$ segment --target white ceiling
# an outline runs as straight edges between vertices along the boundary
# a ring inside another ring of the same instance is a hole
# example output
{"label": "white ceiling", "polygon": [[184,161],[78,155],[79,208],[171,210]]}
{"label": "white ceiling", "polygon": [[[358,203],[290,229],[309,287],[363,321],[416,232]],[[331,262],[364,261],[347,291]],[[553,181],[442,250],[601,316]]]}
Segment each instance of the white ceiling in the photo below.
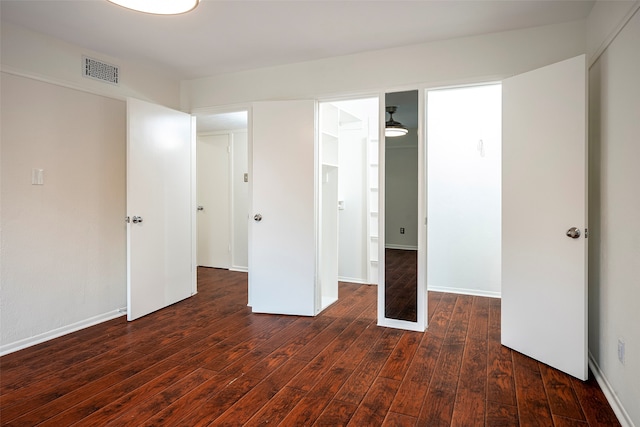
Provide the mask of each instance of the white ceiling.
{"label": "white ceiling", "polygon": [[102,0],[0,0],[2,19],[113,57],[142,62],[161,67],[180,79],[191,79],[248,69],[278,65],[438,40],[585,19],[592,7],[594,0],[557,1],[553,0],[445,1],[291,0],[283,1],[261,0],[235,0],[231,1],[205,0],[192,12],[175,16],[159,16],[133,12]]}

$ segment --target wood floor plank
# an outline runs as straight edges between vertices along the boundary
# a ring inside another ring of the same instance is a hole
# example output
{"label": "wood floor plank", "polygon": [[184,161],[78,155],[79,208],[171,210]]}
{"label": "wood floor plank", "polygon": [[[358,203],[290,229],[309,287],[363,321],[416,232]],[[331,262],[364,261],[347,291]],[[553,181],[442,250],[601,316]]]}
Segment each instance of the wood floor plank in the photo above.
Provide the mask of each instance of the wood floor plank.
{"label": "wood floor plank", "polygon": [[414,418],[418,418],[432,376],[435,370],[441,347],[444,339],[435,337],[427,333],[424,336],[406,375],[402,382],[391,407],[391,411],[410,416]]}
{"label": "wood floor plank", "polygon": [[553,419],[555,427],[585,427],[589,425],[585,422],[587,421],[582,421],[570,418],[566,418],[558,415],[553,415]]}
{"label": "wood floor plank", "polygon": [[620,424],[597,383],[592,373],[590,372],[589,379],[583,382],[572,377],[572,383],[577,396],[581,404],[581,407],[589,424],[594,425],[619,426]]}
{"label": "wood floor plank", "polygon": [[403,379],[408,369],[409,365],[412,360],[422,338],[423,334],[415,332],[406,331],[402,336],[381,370],[379,376],[400,381]]}
{"label": "wood floor plank", "polygon": [[243,396],[255,387],[261,381],[254,378],[243,376],[226,383],[224,387],[210,396],[210,398],[196,407],[192,408],[178,421],[176,425],[187,426],[205,426],[209,425]]}
{"label": "wood floor plank", "polygon": [[488,326],[490,305],[490,298],[478,297],[474,297],[473,299],[467,336],[473,338],[486,340],[488,336],[489,324]]}
{"label": "wood floor plank", "polygon": [[391,329],[387,329],[383,333],[380,339],[374,343],[370,350],[337,394],[336,398],[343,401],[354,404],[359,404],[367,392],[371,384],[373,384],[379,372],[396,345],[402,335],[402,331]]}
{"label": "wood floor plank", "polygon": [[584,421],[585,418],[572,385],[570,376],[548,366],[543,364],[539,364],[540,370],[547,394],[552,414],[576,420]]}
{"label": "wood floor plank", "polygon": [[[138,406],[147,400],[165,390],[185,376],[188,372],[192,372],[195,368],[180,365],[160,375],[155,379],[122,396],[83,419],[80,424],[90,426],[106,425],[111,421],[121,416],[132,408]],[[203,383],[181,398],[193,403],[194,407],[205,401],[225,386],[230,380],[220,375],[215,375]],[[172,415],[176,418],[182,418],[191,410],[183,408],[181,413],[179,406],[177,411],[171,409]],[[164,412],[163,416],[170,420],[172,418]],[[169,406],[173,408],[174,404]]]}
{"label": "wood floor plank", "polygon": [[511,350],[497,342],[490,340],[488,342],[488,362],[487,385],[487,398],[488,400],[512,406],[516,406],[515,384]]}
{"label": "wood floor plank", "polygon": [[[115,400],[121,397],[139,389],[155,379],[163,372],[172,372],[172,375],[162,383],[165,389],[175,382],[179,381],[192,373],[194,369],[176,366],[175,362],[163,361],[107,389],[100,393],[90,396],[84,401],[49,419],[40,425],[45,426],[55,426],[70,425],[86,418],[95,412],[107,406]],[[160,383],[156,383],[156,391],[161,392]],[[169,378],[171,378],[171,382],[166,382]]]}
{"label": "wood floor plank", "polygon": [[459,377],[459,373],[464,351],[464,344],[445,342],[442,346],[435,370],[427,392],[418,419],[418,425],[439,426],[449,426],[451,422]]}
{"label": "wood floor plank", "polygon": [[458,295],[453,311],[451,315],[451,320],[445,336],[445,343],[452,344],[464,344],[467,335],[474,297],[467,295]]}
{"label": "wood floor plank", "polygon": [[245,424],[246,427],[252,427],[275,426],[279,425],[284,418],[298,403],[306,394],[306,392],[285,386],[272,398],[251,418]]}
{"label": "wood floor plank", "polygon": [[486,420],[485,425],[489,427],[508,427],[519,426],[518,407],[497,402],[487,401],[487,407]]}
{"label": "wood floor plank", "polygon": [[382,427],[415,427],[417,423],[417,418],[393,412],[389,412],[383,422]]}
{"label": "wood floor plank", "polygon": [[490,298],[489,301],[489,309],[488,330],[488,334],[489,340],[493,342],[500,343],[501,341],[501,300],[496,298]]}
{"label": "wood floor plank", "polygon": [[443,426],[456,425],[515,426],[617,426],[615,415],[593,377],[583,383],[500,345],[500,299],[435,292],[428,292],[430,327],[424,334],[377,327],[377,287],[339,282],[339,300],[317,316],[309,317],[253,314],[247,304],[247,274],[218,269],[198,268],[198,295],[129,323],[123,316],[0,358],[0,426],[46,425],[64,426],[139,425],[203,426],[208,425],[357,426]]}
{"label": "wood floor plank", "polygon": [[444,338],[448,329],[453,310],[457,301],[458,295],[456,294],[441,293],[442,295],[428,324],[428,332],[435,337]]}
{"label": "wood floor plank", "polygon": [[297,370],[293,368],[300,361],[293,359],[294,361],[287,365],[277,369],[270,375],[259,383],[249,391],[236,402],[219,417],[214,422],[215,425],[230,425],[239,423],[242,424],[250,419],[256,413],[292,379],[296,374]]}
{"label": "wood floor plank", "polygon": [[357,409],[357,405],[337,400],[332,400],[322,413],[316,420],[313,425],[313,427],[335,427],[346,426]]}
{"label": "wood floor plank", "polygon": [[146,420],[164,409],[203,383],[212,378],[215,374],[208,370],[200,368],[179,380],[151,398],[136,406],[111,422],[110,425],[115,426],[130,426],[133,424],[141,424]]}
{"label": "wood floor plank", "polygon": [[314,387],[320,378],[324,376],[329,369],[335,362],[350,346],[359,336],[362,333],[364,325],[369,322],[363,319],[359,319],[354,321],[346,328],[311,361],[296,375],[288,385],[290,387],[296,388],[307,391]]}
{"label": "wood floor plank", "polygon": [[105,373],[121,368],[130,358],[138,356],[129,349],[121,349],[125,351],[115,350],[105,353],[103,357],[96,357],[95,365],[84,364],[79,368],[73,367],[57,372],[38,382],[38,387],[22,387],[2,397],[2,421],[7,422],[27,413],[37,406],[42,406],[71,392],[81,386],[101,378]]}
{"label": "wood floor plank", "polygon": [[482,338],[469,336],[466,342],[466,346],[462,360],[451,425],[456,426],[483,425],[486,413],[487,361],[487,343],[486,332]]}
{"label": "wood floor plank", "polygon": [[518,405],[520,424],[528,426],[549,426],[553,427],[553,422],[549,405],[541,374],[539,369],[538,362],[526,356],[514,351],[512,353],[513,357],[517,407]]}
{"label": "wood floor plank", "polygon": [[304,396],[293,408],[282,421],[281,426],[312,426],[318,418],[319,418],[331,401],[332,400],[320,397]]}
{"label": "wood floor plank", "polygon": [[38,406],[33,410],[17,418],[7,425],[17,426],[30,425],[41,423],[71,407],[104,390],[141,372],[155,362],[145,357],[135,357],[131,362],[114,371],[106,372],[100,377],[92,381],[82,385],[80,384],[75,388],[67,393],[43,405]]}
{"label": "wood floor plank", "polygon": [[351,418],[348,425],[359,427],[362,426],[375,426],[382,425],[401,381],[380,377],[379,376],[369,389],[362,402],[358,407],[356,411]]}

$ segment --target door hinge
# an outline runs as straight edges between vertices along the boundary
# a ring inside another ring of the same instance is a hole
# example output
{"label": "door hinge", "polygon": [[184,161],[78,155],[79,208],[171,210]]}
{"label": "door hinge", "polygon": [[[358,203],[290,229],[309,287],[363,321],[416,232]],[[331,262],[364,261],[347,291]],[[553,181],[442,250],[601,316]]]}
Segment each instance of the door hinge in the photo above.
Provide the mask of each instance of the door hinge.
{"label": "door hinge", "polygon": [[589,233],[588,228],[585,228],[585,238],[588,238],[589,237]]}
{"label": "door hinge", "polygon": [[125,217],[125,222],[128,223],[130,223],[130,217],[128,216]]}

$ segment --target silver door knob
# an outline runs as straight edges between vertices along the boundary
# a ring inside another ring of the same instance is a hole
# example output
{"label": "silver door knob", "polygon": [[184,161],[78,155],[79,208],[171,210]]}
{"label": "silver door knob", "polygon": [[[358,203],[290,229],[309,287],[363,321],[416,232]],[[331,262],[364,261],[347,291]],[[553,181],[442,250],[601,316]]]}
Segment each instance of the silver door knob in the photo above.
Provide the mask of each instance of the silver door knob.
{"label": "silver door knob", "polygon": [[575,239],[579,238],[581,234],[579,229],[575,227],[571,227],[568,231],[567,229],[566,235],[571,238]]}
{"label": "silver door knob", "polygon": [[141,223],[143,222],[143,218],[139,216],[133,216],[132,221],[134,224]]}
{"label": "silver door knob", "polygon": [[254,220],[257,222],[260,222],[262,220],[262,216],[261,214],[257,214],[254,216]]}

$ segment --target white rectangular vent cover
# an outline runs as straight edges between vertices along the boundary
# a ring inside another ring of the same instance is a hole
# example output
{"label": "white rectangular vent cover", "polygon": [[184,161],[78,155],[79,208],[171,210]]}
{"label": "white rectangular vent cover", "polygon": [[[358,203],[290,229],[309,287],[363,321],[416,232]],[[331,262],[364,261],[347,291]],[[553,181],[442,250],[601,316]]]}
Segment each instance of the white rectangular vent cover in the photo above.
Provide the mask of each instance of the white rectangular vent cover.
{"label": "white rectangular vent cover", "polygon": [[98,60],[83,56],[83,76],[103,81],[117,85],[119,82],[119,68],[116,66],[108,64]]}

